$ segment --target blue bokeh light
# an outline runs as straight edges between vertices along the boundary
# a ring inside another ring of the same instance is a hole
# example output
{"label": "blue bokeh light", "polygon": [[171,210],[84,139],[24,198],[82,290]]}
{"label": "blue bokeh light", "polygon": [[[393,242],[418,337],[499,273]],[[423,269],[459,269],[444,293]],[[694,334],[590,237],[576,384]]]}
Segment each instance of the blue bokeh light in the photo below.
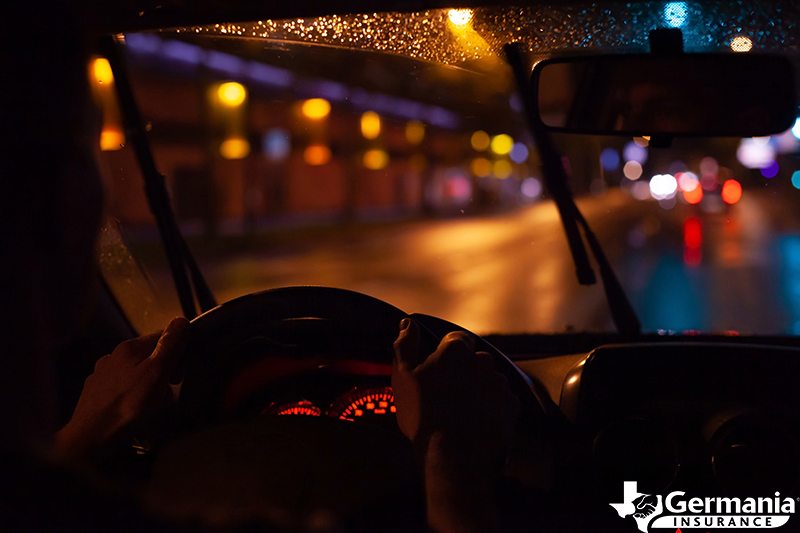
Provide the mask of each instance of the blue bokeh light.
{"label": "blue bokeh light", "polygon": [[761,172],[764,177],[769,178],[775,177],[779,171],[779,164],[775,161],[773,161],[761,168]]}
{"label": "blue bokeh light", "polygon": [[276,161],[285,159],[291,153],[291,147],[290,132],[281,128],[274,128],[265,133],[262,139],[262,151],[269,160]]}
{"label": "blue bokeh light", "polygon": [[799,140],[800,140],[800,118],[797,118],[795,123],[793,127],[791,129],[793,136]]}
{"label": "blue bokeh light", "polygon": [[791,180],[792,185],[797,189],[800,189],[800,170],[793,172],[793,174]]}
{"label": "blue bokeh light", "polygon": [[688,17],[688,8],[686,2],[670,2],[664,7],[663,16],[667,25],[673,28],[678,28],[683,26],[686,24]]}
{"label": "blue bokeh light", "polygon": [[529,153],[528,148],[523,143],[517,142],[513,146],[509,154],[511,160],[517,163],[522,163],[527,160]]}
{"label": "blue bokeh light", "polygon": [[607,148],[602,151],[600,158],[603,169],[610,172],[615,170],[619,167],[620,159],[619,153],[613,148]]}

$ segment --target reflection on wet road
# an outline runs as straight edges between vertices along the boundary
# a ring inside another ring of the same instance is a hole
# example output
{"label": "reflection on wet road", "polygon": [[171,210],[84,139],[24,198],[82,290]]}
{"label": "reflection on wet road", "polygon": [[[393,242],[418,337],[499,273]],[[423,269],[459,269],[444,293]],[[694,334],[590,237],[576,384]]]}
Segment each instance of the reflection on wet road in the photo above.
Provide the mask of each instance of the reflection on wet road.
{"label": "reflection on wet road", "polygon": [[[583,287],[577,284],[573,265],[555,207],[547,201],[512,213],[488,217],[418,221],[365,228],[283,253],[252,252],[222,259],[200,258],[201,264],[220,301],[258,290],[289,285],[325,285],[356,290],[385,300],[409,312],[422,312],[451,320],[479,333],[498,332],[552,332],[613,329],[601,286]],[[646,330],[688,330],[775,333],[800,333],[800,233],[781,222],[781,213],[767,199],[748,194],[728,212],[703,213],[694,206],[680,205],[667,212],[656,203],[633,200],[618,191],[612,191],[603,199],[586,198],[578,203],[604,246]],[[154,273],[155,284],[169,283],[163,273]]]}

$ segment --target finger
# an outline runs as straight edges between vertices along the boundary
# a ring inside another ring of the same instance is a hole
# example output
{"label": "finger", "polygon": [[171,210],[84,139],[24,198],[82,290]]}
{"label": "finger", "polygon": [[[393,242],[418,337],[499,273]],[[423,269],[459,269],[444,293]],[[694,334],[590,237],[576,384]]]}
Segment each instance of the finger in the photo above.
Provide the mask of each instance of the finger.
{"label": "finger", "polygon": [[436,351],[432,356],[432,360],[438,360],[457,363],[459,366],[466,365],[472,365],[475,361],[474,340],[470,334],[462,331],[456,331],[448,333],[442,340]]}
{"label": "finger", "polygon": [[188,320],[183,317],[176,317],[170,323],[161,336],[152,354],[148,357],[148,361],[156,365],[160,368],[160,375],[166,377],[171,373],[184,349],[186,343],[189,324]]}
{"label": "finger", "polygon": [[420,333],[418,325],[411,318],[404,318],[400,323],[400,330],[398,338],[394,343],[394,360],[397,365],[405,370],[412,370],[418,366],[423,360],[423,356],[420,352]]}
{"label": "finger", "polygon": [[138,364],[145,360],[153,351],[157,345],[159,339],[163,332],[155,332],[145,335],[124,341],[117,346],[112,353],[123,358],[131,360],[133,364]]}

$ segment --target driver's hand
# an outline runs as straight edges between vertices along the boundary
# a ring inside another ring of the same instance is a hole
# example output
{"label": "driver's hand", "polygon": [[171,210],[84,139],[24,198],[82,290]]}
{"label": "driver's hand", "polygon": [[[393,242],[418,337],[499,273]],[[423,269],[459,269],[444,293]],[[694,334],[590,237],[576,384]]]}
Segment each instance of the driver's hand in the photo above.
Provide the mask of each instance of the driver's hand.
{"label": "driver's hand", "polygon": [[507,378],[495,371],[490,353],[475,351],[473,338],[465,332],[451,332],[443,338],[435,352],[426,357],[420,351],[420,330],[412,319],[403,319],[399,336],[394,345],[395,353],[392,380],[398,421],[401,431],[411,440],[418,452],[424,454],[426,460],[445,461],[447,468],[464,469],[478,476],[495,474],[511,444],[520,403],[510,391]]}
{"label": "driver's hand", "polygon": [[184,348],[187,336],[188,322],[184,317],[179,317],[172,320],[163,333],[154,333],[123,342],[116,347],[111,354],[104,356],[97,361],[94,371],[87,379],[71,420],[55,435],[55,450],[58,455],[67,458],[84,458],[99,450],[123,434],[136,422],[155,411],[171,398],[168,380]]}

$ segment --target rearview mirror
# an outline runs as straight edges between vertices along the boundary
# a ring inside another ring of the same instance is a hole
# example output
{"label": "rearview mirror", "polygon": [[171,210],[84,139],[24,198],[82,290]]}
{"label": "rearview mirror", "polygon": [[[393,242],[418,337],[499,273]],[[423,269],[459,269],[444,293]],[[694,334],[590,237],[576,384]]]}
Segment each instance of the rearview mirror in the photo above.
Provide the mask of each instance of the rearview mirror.
{"label": "rearview mirror", "polygon": [[787,130],[795,122],[796,100],[793,68],[782,55],[730,54],[618,55],[546,60],[537,64],[533,72],[532,85],[538,120],[547,130],[606,135],[725,136],[747,137],[771,135]]}

